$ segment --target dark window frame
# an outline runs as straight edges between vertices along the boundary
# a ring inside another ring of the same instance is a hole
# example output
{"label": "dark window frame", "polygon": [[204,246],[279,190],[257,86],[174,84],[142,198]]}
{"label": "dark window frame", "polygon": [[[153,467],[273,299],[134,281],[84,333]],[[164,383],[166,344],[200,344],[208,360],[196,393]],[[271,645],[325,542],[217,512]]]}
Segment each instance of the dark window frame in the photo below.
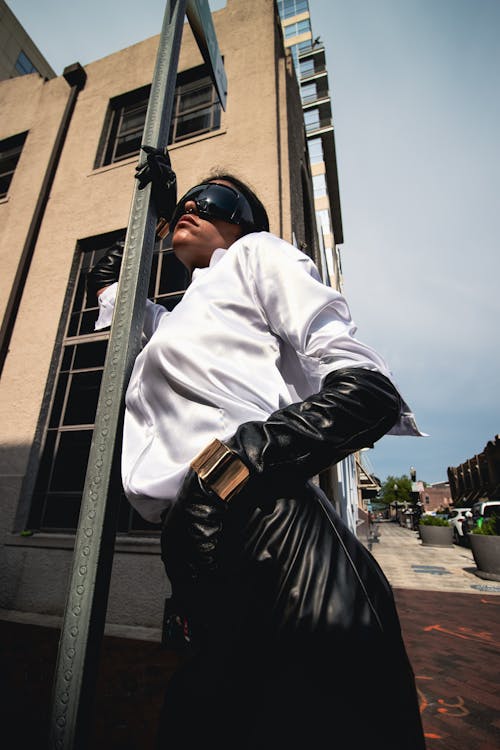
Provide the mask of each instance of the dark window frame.
{"label": "dark window frame", "polygon": [[0,199],[7,198],[13,177],[15,173],[24,145],[27,135],[26,131],[0,141]]}
{"label": "dark window frame", "polygon": [[[28,527],[52,533],[70,533],[76,529],[82,495],[106,348],[109,338],[109,329],[96,332],[91,331],[98,312],[97,299],[88,297],[85,287],[85,274],[113,242],[124,237],[123,231],[88,239],[80,244],[78,258],[70,284],[74,287],[70,307],[66,315],[65,328],[51,390],[50,406],[45,416],[44,437],[31,504]],[[169,235],[162,241],[157,243],[153,257],[148,296],[171,310],[180,300],[188,283],[188,273],[173,254]],[[111,492],[119,493],[121,497],[117,529],[119,534],[157,534],[160,526],[146,522],[131,506],[126,499],[119,479],[112,479]]]}
{"label": "dark window frame", "polygon": [[38,73],[39,72],[26,53],[22,50],[20,50],[15,64],[15,68],[17,72],[21,75],[25,75],[30,74],[34,72]]}
{"label": "dark window frame", "polygon": [[[177,78],[171,125],[168,141],[169,145],[221,129],[221,107],[213,83],[205,64],[179,73]],[[95,163],[95,168],[107,166],[139,155],[151,86],[147,85],[110,99]],[[190,121],[194,124],[203,117],[201,126],[186,129],[185,124]],[[202,101],[189,103],[189,99],[196,98],[196,93]],[[203,101],[203,91],[207,95]],[[125,148],[128,140],[130,147]],[[180,126],[184,123],[184,129]]]}

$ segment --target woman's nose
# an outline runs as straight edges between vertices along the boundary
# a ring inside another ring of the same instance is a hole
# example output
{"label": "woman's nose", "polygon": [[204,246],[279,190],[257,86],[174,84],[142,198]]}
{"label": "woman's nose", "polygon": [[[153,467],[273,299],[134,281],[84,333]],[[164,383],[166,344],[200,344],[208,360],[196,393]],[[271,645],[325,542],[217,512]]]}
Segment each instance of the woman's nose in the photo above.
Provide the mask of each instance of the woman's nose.
{"label": "woman's nose", "polygon": [[197,207],[195,201],[191,200],[188,200],[184,205],[184,212],[187,213],[197,213]]}

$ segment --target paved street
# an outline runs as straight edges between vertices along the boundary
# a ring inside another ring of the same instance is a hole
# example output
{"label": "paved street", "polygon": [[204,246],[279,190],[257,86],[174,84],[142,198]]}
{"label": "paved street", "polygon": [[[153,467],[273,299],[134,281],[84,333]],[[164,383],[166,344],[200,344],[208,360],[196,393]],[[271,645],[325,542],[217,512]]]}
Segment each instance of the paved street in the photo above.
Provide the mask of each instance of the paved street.
{"label": "paved street", "polygon": [[[423,547],[416,533],[392,523],[376,525],[381,539],[372,545],[372,551],[393,586],[407,649],[415,672],[428,750],[497,750],[500,746],[500,693],[498,687],[498,677],[500,673],[499,645],[500,603],[500,585],[480,579],[473,574],[474,564],[470,550],[460,547],[447,548]],[[388,715],[381,720],[390,720],[390,690],[388,690]]]}
{"label": "paved street", "polygon": [[379,535],[379,541],[372,545],[371,551],[383,569],[393,588],[404,588],[424,590],[469,593],[500,593],[500,583],[486,581],[474,575],[475,566],[471,550],[465,547],[455,545],[444,548],[424,546],[415,532],[391,522],[373,524],[374,531]]}
{"label": "paved street", "polygon": [[[423,548],[415,533],[388,522],[376,525],[381,538],[371,548],[393,586],[405,641],[415,674],[428,750],[498,750],[500,746],[500,694],[498,688],[499,660],[500,586],[474,577],[472,555],[466,548]],[[161,647],[158,634],[150,640],[130,640],[115,633],[104,638],[96,696],[95,723],[90,747],[94,750],[149,750],[155,747],[156,728],[165,684],[177,663],[175,655]],[[46,622],[51,627],[41,627],[27,621],[10,621],[0,618],[1,674],[8,686],[2,706],[6,718],[4,732],[8,746],[23,750],[44,746],[41,738],[46,736],[50,710],[51,687],[59,634],[55,622]],[[398,686],[387,685],[387,709],[376,719],[382,723],[391,721],[391,697]],[[370,699],[360,687],[359,701],[360,712]],[[13,734],[9,744],[9,728]]]}

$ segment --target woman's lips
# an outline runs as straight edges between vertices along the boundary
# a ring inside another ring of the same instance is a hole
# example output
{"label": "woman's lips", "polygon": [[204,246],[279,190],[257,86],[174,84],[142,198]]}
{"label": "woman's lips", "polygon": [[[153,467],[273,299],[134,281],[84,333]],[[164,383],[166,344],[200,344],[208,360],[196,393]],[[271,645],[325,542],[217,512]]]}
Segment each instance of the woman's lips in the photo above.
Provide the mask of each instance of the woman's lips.
{"label": "woman's lips", "polygon": [[177,227],[178,226],[183,223],[187,223],[194,226],[198,226],[198,223],[195,216],[192,214],[183,214],[177,223]]}

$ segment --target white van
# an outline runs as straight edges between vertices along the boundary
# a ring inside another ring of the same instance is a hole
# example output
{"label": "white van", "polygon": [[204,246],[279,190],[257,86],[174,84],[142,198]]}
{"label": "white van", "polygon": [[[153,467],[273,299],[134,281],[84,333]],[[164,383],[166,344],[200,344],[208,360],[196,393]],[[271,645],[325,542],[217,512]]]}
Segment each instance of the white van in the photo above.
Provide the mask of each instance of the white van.
{"label": "white van", "polygon": [[476,525],[479,518],[483,518],[486,519],[496,515],[500,516],[500,501],[482,501],[475,503],[472,507],[472,526]]}

